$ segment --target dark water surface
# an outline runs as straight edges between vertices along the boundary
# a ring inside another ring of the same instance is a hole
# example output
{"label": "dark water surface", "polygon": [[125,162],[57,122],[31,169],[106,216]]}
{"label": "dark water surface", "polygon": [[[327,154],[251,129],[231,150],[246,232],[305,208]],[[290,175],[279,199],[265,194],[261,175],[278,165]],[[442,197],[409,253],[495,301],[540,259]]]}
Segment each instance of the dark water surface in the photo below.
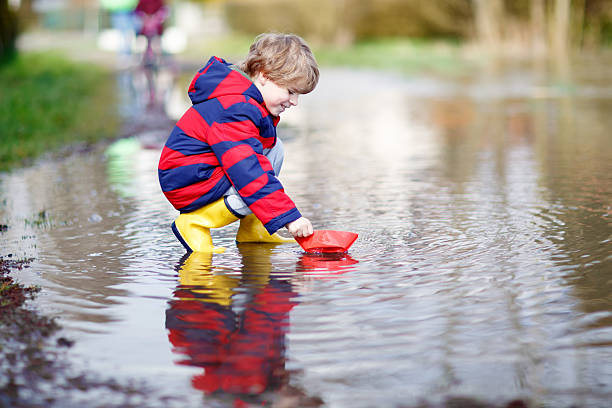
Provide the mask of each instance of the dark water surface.
{"label": "dark water surface", "polygon": [[11,227],[0,235],[3,256],[36,257],[31,268],[15,273],[20,281],[44,287],[37,303],[44,312],[59,317],[68,337],[77,341],[68,354],[76,364],[121,380],[142,380],[161,396],[173,397],[158,406],[410,407],[422,403],[437,405],[456,395],[496,405],[519,398],[544,407],[608,407],[612,394],[612,81],[606,61],[584,60],[559,72],[535,65],[484,69],[473,76],[451,81],[426,77],[402,77],[366,71],[324,70],[319,88],[284,117],[279,133],[286,143],[286,161],[281,177],[288,192],[317,228],[355,231],[361,235],[347,256],[307,256],[298,245],[235,245],[236,224],[213,232],[214,243],[227,247],[227,253],[186,257],[168,227],[176,215],[159,190],[156,173],[159,151],[133,139],[114,144],[109,151],[83,154],[0,175],[0,222]]}

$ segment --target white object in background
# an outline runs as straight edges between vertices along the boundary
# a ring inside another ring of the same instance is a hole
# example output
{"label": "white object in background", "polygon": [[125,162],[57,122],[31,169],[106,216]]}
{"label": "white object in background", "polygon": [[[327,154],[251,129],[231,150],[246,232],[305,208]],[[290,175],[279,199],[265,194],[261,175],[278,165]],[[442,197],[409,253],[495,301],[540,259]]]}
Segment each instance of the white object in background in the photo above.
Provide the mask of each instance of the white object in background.
{"label": "white object in background", "polygon": [[165,29],[161,39],[161,45],[163,50],[168,53],[173,54],[177,54],[183,52],[187,47],[187,36],[185,32],[177,26],[172,26]]}
{"label": "white object in background", "polygon": [[115,29],[105,29],[100,32],[97,39],[97,44],[98,48],[102,50],[107,51],[117,52],[122,40],[122,36],[119,30]]}

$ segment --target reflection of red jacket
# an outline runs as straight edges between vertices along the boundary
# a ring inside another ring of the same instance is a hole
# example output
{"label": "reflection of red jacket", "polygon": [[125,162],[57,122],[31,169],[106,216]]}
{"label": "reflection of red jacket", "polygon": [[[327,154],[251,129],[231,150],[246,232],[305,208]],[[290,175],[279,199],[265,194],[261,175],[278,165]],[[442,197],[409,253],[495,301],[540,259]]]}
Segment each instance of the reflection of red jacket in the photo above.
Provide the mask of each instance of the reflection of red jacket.
{"label": "reflection of red jacket", "polygon": [[273,233],[287,224],[301,217],[299,211],[284,190],[263,150],[274,146],[276,142],[276,125],[279,121],[267,111],[261,94],[253,82],[220,58],[212,57],[193,79],[188,92],[193,104],[179,120],[169,137],[162,151],[158,167],[158,175],[162,191],[173,206],[181,212],[191,212],[217,200],[233,185],[248,206],[269,232]]}
{"label": "reflection of red jacket", "polygon": [[169,339],[176,351],[187,356],[180,363],[204,368],[204,373],[193,378],[193,386],[208,393],[219,391],[240,394],[245,393],[252,394],[261,393],[269,387],[276,388],[282,380],[284,371],[285,335],[288,325],[289,312],[294,306],[292,299],[296,295],[288,282],[274,281],[257,293],[239,317],[228,307],[195,299],[187,299],[196,295],[187,289],[179,289],[175,294],[178,299],[172,301],[166,315],[166,326],[169,330]]}

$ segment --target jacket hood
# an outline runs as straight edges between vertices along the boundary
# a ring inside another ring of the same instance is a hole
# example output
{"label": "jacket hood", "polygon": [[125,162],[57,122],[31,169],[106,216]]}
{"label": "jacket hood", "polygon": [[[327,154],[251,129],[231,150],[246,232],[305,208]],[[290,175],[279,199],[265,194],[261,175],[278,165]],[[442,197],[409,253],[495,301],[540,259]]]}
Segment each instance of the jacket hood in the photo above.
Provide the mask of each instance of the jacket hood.
{"label": "jacket hood", "polygon": [[261,104],[263,104],[263,97],[253,82],[244,75],[238,70],[231,68],[231,64],[220,58],[216,57],[211,57],[204,67],[194,77],[189,87],[188,94],[193,104],[200,103],[210,99],[217,98],[221,96],[238,95],[243,95],[254,99]]}

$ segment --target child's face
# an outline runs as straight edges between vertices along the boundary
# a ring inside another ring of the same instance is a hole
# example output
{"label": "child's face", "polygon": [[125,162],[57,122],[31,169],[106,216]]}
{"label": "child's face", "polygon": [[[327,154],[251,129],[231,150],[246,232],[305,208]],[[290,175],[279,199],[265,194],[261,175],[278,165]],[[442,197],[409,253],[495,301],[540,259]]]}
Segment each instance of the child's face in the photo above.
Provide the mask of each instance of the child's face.
{"label": "child's face", "polygon": [[298,98],[299,94],[291,92],[286,88],[278,85],[270,80],[263,74],[260,72],[255,77],[254,82],[257,87],[263,96],[264,102],[269,112],[274,116],[279,116],[284,110],[289,108],[298,104]]}

